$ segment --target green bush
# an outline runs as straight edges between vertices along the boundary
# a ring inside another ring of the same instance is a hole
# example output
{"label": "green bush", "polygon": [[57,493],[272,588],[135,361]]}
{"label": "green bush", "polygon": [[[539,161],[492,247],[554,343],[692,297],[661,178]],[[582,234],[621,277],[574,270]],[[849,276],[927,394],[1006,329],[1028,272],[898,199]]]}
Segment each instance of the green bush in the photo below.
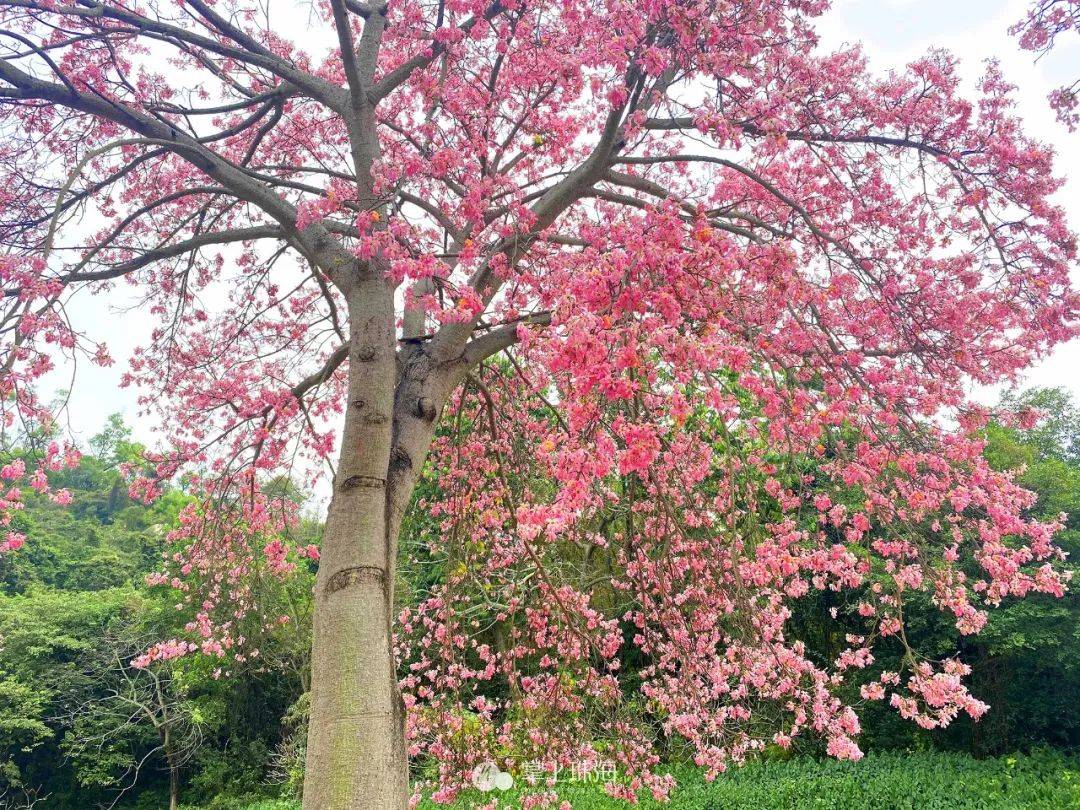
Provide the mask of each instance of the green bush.
{"label": "green bush", "polygon": [[[638,804],[642,808],[681,810],[801,810],[971,810],[1041,808],[1080,808],[1080,758],[1048,751],[980,760],[961,754],[934,752],[872,754],[857,763],[809,759],[752,763],[706,783],[700,770],[684,768],[673,771],[679,785],[666,806],[647,799]],[[606,795],[600,785],[570,782],[556,786],[561,799],[569,801],[574,810],[612,810],[629,806]],[[515,790],[500,794],[463,793],[451,810],[467,810],[498,797],[500,808],[519,808],[520,791]],[[299,803],[285,799],[234,805],[239,810],[299,810]],[[425,800],[420,806],[423,810],[442,810],[446,807]]]}
{"label": "green bush", "polygon": [[[752,763],[723,775],[709,784],[698,770],[687,768],[674,771],[679,784],[667,807],[676,810],[778,810],[804,808],[827,810],[973,810],[987,808],[1080,808],[1080,758],[1049,752],[979,760],[966,755],[936,752],[912,753],[893,752],[870,755],[858,763],[808,759]],[[561,798],[569,802],[575,810],[602,810],[628,807],[626,803],[609,798],[598,784],[569,783],[556,786]],[[495,796],[472,791],[461,796],[455,808],[473,808]],[[516,790],[498,796],[502,808],[520,807]],[[640,808],[657,808],[663,806],[650,800],[641,801]],[[439,806],[427,801],[420,805],[425,810],[436,810]]]}

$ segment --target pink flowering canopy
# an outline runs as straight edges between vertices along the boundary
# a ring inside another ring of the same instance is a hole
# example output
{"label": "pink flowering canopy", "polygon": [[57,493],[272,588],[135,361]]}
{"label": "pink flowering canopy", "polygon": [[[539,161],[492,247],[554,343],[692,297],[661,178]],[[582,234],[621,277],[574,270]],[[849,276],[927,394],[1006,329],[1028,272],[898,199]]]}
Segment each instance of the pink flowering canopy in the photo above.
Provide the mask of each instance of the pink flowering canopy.
{"label": "pink flowering canopy", "polygon": [[[1029,9],[1027,15],[1009,30],[1018,37],[1022,48],[1035,52],[1040,59],[1053,48],[1060,36],[1080,34],[1080,0],[1038,0]],[[1080,125],[1080,75],[1073,82],[1055,89],[1050,95],[1049,100],[1060,121],[1073,131]]]}
{"label": "pink flowering canopy", "polygon": [[[962,96],[954,57],[935,50],[895,74],[872,75],[858,47],[824,53],[812,29],[825,0],[472,0],[315,3],[307,37],[243,0],[108,3],[0,0],[0,275],[5,291],[2,402],[6,424],[47,418],[32,390],[61,354],[107,364],[108,324],[69,324],[64,304],[77,292],[131,299],[156,324],[125,376],[168,439],[151,475],[133,474],[132,494],[149,499],[175,473],[192,469],[204,500],[184,513],[159,583],[178,590],[191,637],[160,643],[140,663],[182,655],[249,656],[258,578],[287,575],[299,557],[318,555],[280,539],[294,516],[258,494],[258,482],[282,471],[314,477],[329,465],[347,392],[350,281],[333,269],[347,259],[376,269],[396,293],[400,354],[455,345],[469,370],[446,404],[418,504],[440,528],[425,552],[445,562],[446,580],[400,613],[397,646],[406,697],[409,753],[440,762],[440,800],[454,797],[477,762],[616,760],[630,780],[608,788],[623,797],[670,791],[671,778],[653,775],[659,737],[683,740],[711,775],[769,745],[820,736],[833,756],[857,760],[858,710],[837,695],[850,672],[870,665],[881,638],[903,644],[905,667],[861,688],[927,729],[987,710],[965,687],[960,660],[931,661],[906,645],[904,603],[923,593],[967,635],[984,626],[987,608],[1032,592],[1062,594],[1067,578],[1052,537],[1059,524],[1028,519],[1032,496],[983,461],[978,433],[989,414],[965,402],[965,385],[1003,383],[1076,331],[1077,298],[1067,283],[1077,244],[1052,196],[1059,188],[1049,148],[1023,133],[1005,76],[990,62],[972,99]],[[809,592],[838,593],[865,628],[835,661],[817,660],[791,629],[792,607]],[[629,679],[622,670],[628,654],[645,663]],[[13,487],[0,514],[18,508]]]}

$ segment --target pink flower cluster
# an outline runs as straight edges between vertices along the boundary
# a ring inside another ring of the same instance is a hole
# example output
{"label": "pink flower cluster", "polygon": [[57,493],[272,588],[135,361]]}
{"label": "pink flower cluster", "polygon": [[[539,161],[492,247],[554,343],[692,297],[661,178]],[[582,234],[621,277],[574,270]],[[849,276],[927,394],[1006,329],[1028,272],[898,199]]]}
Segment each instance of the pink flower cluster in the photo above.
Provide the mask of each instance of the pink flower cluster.
{"label": "pink flower cluster", "polygon": [[222,491],[206,491],[204,500],[191,502],[180,513],[180,525],[167,536],[169,546],[164,559],[164,570],[146,576],[147,585],[171,588],[177,595],[176,609],[190,617],[184,626],[189,638],[156,645],[137,659],[136,666],[147,666],[151,663],[197,652],[241,664],[259,656],[258,638],[291,620],[289,616],[266,613],[266,589],[289,577],[303,558],[318,560],[318,549],[312,545],[300,545],[289,541],[289,533],[297,525],[296,505],[288,500],[268,498],[251,487],[251,478],[237,483],[239,495],[233,489],[231,502],[222,502]]}
{"label": "pink flower cluster", "polygon": [[[1022,48],[1033,51],[1042,56],[1051,50],[1060,35],[1070,33],[1080,33],[1080,0],[1034,0],[1024,18],[1011,27],[1010,32],[1018,37]],[[1068,127],[1070,131],[1075,131],[1080,124],[1080,78],[1070,85],[1056,88],[1049,96],[1051,108],[1057,113],[1058,119]]]}
{"label": "pink flower cluster", "polygon": [[72,469],[78,466],[81,455],[71,446],[62,447],[57,442],[50,442],[32,473],[28,471],[25,457],[17,457],[0,467],[0,479],[4,490],[0,498],[0,530],[5,531],[0,543],[0,555],[20,549],[26,543],[26,537],[23,533],[10,528],[16,513],[25,507],[22,486],[26,486],[42,495],[47,495],[52,502],[62,506],[70,505],[73,495],[66,489],[53,489],[48,479],[47,472],[57,472],[65,468]]}

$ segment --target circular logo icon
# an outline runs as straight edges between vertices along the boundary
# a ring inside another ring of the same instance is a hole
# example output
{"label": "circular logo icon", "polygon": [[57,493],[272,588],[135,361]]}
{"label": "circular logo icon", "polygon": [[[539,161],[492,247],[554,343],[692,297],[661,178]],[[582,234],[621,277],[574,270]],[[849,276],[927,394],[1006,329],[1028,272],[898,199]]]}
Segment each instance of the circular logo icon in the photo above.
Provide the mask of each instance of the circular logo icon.
{"label": "circular logo icon", "polygon": [[502,771],[495,763],[488,761],[478,765],[473,769],[471,779],[473,785],[478,789],[485,792],[496,790],[505,791],[513,788],[513,779],[511,774]]}
{"label": "circular logo icon", "polygon": [[513,777],[507,772],[500,772],[496,776],[494,781],[495,787],[501,791],[506,791],[512,789],[514,782]]}
{"label": "circular logo icon", "polygon": [[491,762],[485,762],[476,766],[472,773],[472,783],[478,789],[486,792],[494,789],[497,776],[501,773],[497,765]]}

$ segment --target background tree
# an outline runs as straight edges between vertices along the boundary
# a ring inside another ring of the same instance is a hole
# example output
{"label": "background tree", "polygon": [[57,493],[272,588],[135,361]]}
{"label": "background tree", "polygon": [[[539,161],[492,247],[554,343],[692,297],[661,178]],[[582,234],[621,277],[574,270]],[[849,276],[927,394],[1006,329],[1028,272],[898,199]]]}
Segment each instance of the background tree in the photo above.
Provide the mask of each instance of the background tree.
{"label": "background tree", "polygon": [[0,596],[0,633],[5,639],[0,655],[0,715],[8,720],[0,751],[4,766],[0,787],[11,788],[15,797],[24,788],[50,796],[53,803],[62,804],[69,799],[69,789],[76,776],[61,751],[69,725],[65,720],[79,703],[93,695],[92,680],[83,663],[99,653],[99,646],[109,635],[113,625],[131,620],[141,607],[146,614],[147,603],[128,583],[121,587],[106,590],[66,591],[31,584],[22,594]]}
{"label": "background tree", "polygon": [[48,794],[43,794],[37,790],[25,789],[21,791],[7,787],[0,789],[0,805],[6,809],[11,808],[21,810],[31,810],[39,804],[46,801],[50,798]]}
{"label": "background tree", "polygon": [[30,789],[24,784],[22,770],[13,753],[32,754],[36,748],[52,736],[52,730],[44,723],[43,710],[45,702],[44,696],[30,685],[6,674],[0,682],[0,743],[6,754],[0,765],[1,778],[0,787],[6,793],[14,794],[17,789]]}
{"label": "background tree", "polygon": [[[6,420],[50,423],[32,388],[58,351],[108,364],[106,347],[63,316],[70,293],[132,283],[156,326],[127,376],[162,417],[171,443],[130,492],[152,498],[163,479],[187,469],[201,502],[186,509],[171,541],[184,545],[157,581],[180,589],[195,612],[188,639],[155,645],[141,664],[198,650],[249,659],[241,626],[256,626],[258,583],[296,569],[311,552],[282,542],[296,509],[261,492],[262,476],[337,456],[314,599],[311,710],[304,803],[313,808],[404,806],[409,792],[404,708],[398,692],[391,638],[398,532],[445,408],[487,427],[467,450],[447,439],[435,446],[445,513],[473,545],[463,563],[526,628],[502,649],[472,646],[463,670],[460,605],[440,594],[405,621],[439,642],[410,680],[411,749],[443,752],[464,707],[447,702],[460,680],[509,672],[510,703],[478,703],[477,757],[529,738],[530,716],[557,719],[593,705],[631,782],[613,791],[666,793],[671,781],[653,776],[655,729],[686,740],[712,774],[773,740],[820,732],[833,755],[856,758],[857,717],[833,689],[882,636],[904,639],[904,668],[870,691],[925,726],[986,710],[961,684],[964,664],[926,660],[905,642],[904,599],[924,591],[968,634],[985,625],[984,609],[1011,595],[1062,590],[1054,523],[1024,515],[1032,497],[984,463],[962,382],[1003,380],[1073,332],[1076,301],[1067,281],[1076,243],[1049,197],[1056,188],[1049,150],[1026,137],[1010,110],[1008,83],[991,65],[973,102],[961,97],[952,57],[935,51],[890,77],[871,77],[857,49],[819,54],[811,22],[823,0],[617,3],[327,1],[314,6],[311,53],[286,38],[292,28],[258,4],[0,1],[0,63],[4,373]],[[814,662],[787,629],[788,601],[807,591],[861,587],[872,574],[887,581],[863,610],[867,626],[832,663]],[[544,575],[565,543],[601,544],[591,526],[610,513],[621,519],[613,585],[635,596],[631,613],[612,617],[575,586]],[[547,723],[541,735],[560,757],[597,755],[577,722]],[[647,660],[638,683],[649,704],[638,707],[616,675],[619,648],[629,640]],[[535,457],[558,490],[516,487],[504,460]],[[443,788],[453,793],[467,763],[448,759]],[[948,432],[930,418],[948,410],[963,428]],[[14,465],[4,478],[48,477]],[[63,447],[49,447],[46,464],[62,465]],[[483,365],[501,351],[513,362]]]}
{"label": "background tree", "polygon": [[[100,455],[81,457],[78,468],[50,473],[55,483],[69,487],[74,499],[70,509],[32,491],[15,519],[31,540],[21,553],[0,558],[0,681],[0,717],[5,718],[0,743],[0,786],[7,806],[24,807],[35,795],[50,806],[71,807],[113,803],[119,796],[112,783],[130,763],[132,750],[144,755],[161,742],[148,724],[132,726],[110,756],[67,756],[86,741],[86,728],[72,725],[80,707],[105,707],[117,699],[109,670],[118,650],[117,639],[126,637],[131,654],[131,636],[158,640],[181,636],[193,614],[176,610],[177,594],[145,585],[144,578],[160,568],[168,532],[177,526],[177,513],[190,498],[172,489],[147,506],[128,499],[126,486],[117,487],[117,458],[129,430],[112,417],[104,431],[90,441]],[[230,658],[227,673],[216,656],[190,657],[160,664],[159,677],[182,684],[185,700],[199,715],[202,744],[183,773],[185,795],[192,801],[214,801],[223,807],[238,796],[251,797],[273,794],[265,779],[270,754],[282,738],[281,715],[307,690],[312,572],[305,568],[260,594],[261,606],[275,617],[288,615],[290,621],[257,638],[261,654],[245,666]],[[144,806],[164,806],[168,801],[168,772],[161,757],[151,757],[121,804],[137,796]],[[289,542],[308,543],[317,538],[318,526],[303,521]]]}
{"label": "background tree", "polygon": [[89,696],[74,708],[69,719],[71,730],[65,739],[64,752],[73,759],[81,784],[109,788],[121,795],[136,784],[144,767],[165,767],[169,779],[168,810],[177,810],[180,798],[181,770],[195,756],[202,739],[201,717],[196,706],[186,698],[176,681],[166,669],[134,669],[129,662],[132,654],[145,648],[145,643],[133,650],[127,640],[114,638],[96,650],[99,660],[83,661],[89,669]]}

